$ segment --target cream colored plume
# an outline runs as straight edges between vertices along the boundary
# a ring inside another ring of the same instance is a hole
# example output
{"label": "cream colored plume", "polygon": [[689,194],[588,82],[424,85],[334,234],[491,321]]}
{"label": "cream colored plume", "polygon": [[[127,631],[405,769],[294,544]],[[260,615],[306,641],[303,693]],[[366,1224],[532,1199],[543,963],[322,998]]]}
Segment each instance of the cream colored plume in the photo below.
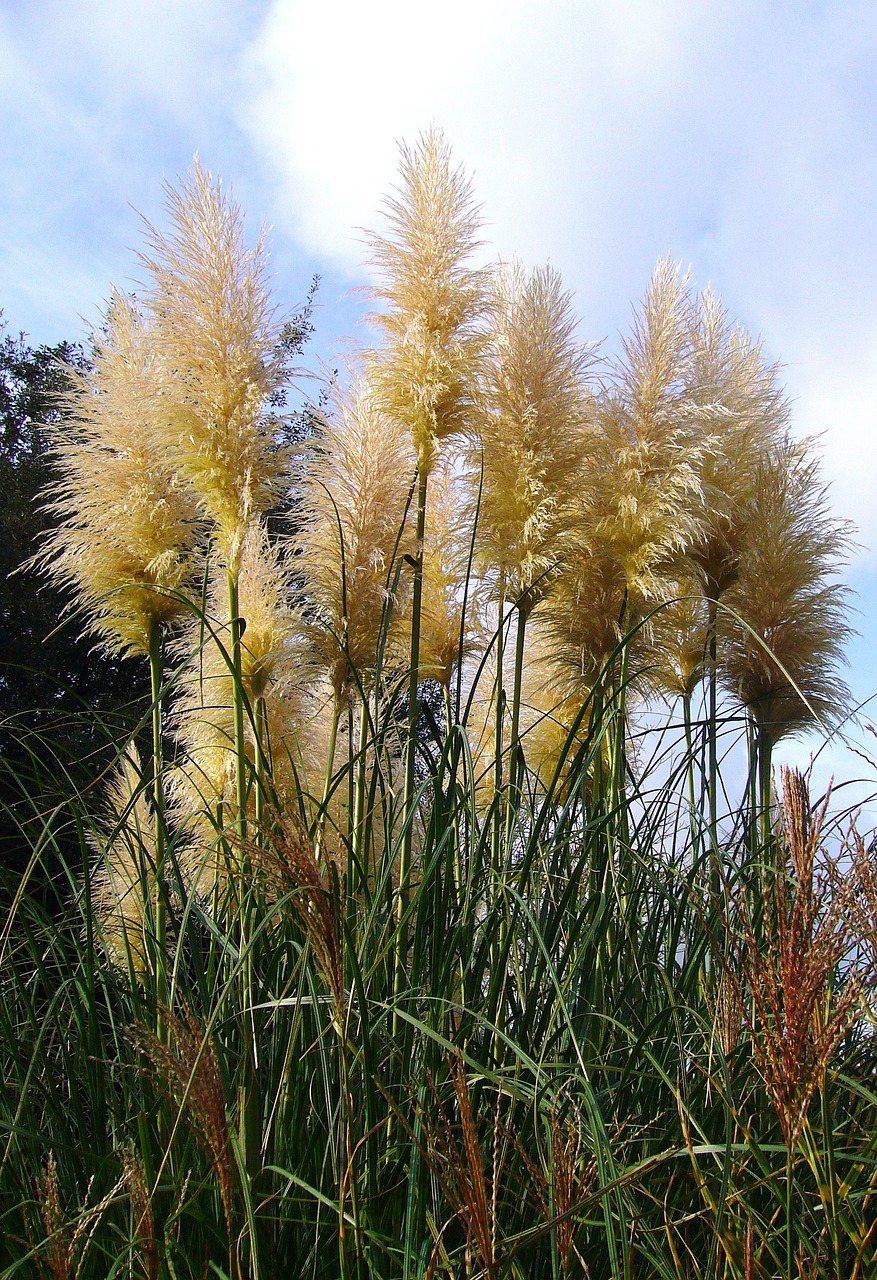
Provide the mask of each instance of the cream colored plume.
{"label": "cream colored plume", "polygon": [[657,693],[667,696],[691,698],[704,675],[709,655],[709,606],[703,594],[701,582],[683,579],[674,584],[670,598],[655,611],[650,620],[642,662],[646,681]]}
{"label": "cream colored plume", "polygon": [[485,275],[467,264],[478,244],[479,216],[474,206],[470,183],[461,169],[452,168],[450,149],[438,129],[425,133],[415,148],[401,148],[401,182],[396,196],[385,203],[389,234],[368,236],[378,280],[374,293],[386,306],[372,318],[384,335],[384,346],[376,355],[375,384],[385,409],[410,430],[419,472],[427,476],[436,466],[439,440],[470,428],[472,406],[483,341],[481,329],[485,287]]}
{"label": "cream colored plume", "polygon": [[99,938],[108,957],[123,969],[129,965],[140,981],[145,976],[148,962],[146,940],[156,882],[156,855],[154,822],[143,788],[140,762],[135,748],[131,747],[117,769],[108,791],[107,836],[105,840],[93,835],[89,838],[97,858],[91,879],[91,898]]}
{"label": "cream colored plume", "polygon": [[687,554],[701,577],[705,594],[716,600],[735,581],[746,538],[745,518],[759,466],[766,454],[781,444],[789,422],[789,404],[777,380],[778,367],[766,364],[760,343],[753,340],[739,325],[733,325],[717,298],[709,289],[700,298],[693,314],[690,394],[704,445],[699,468],[703,490],[702,529]]}
{"label": "cream colored plume", "polygon": [[724,596],[725,604],[743,619],[725,618],[720,634],[720,670],[725,683],[752,713],[764,733],[773,741],[822,717],[831,724],[841,718],[849,702],[849,692],[837,673],[851,630],[848,619],[848,590],[837,580],[851,546],[851,525],[830,516],[826,495],[809,443],[787,440],[762,459],[756,471],[746,513],[747,536],[738,579]]}
{"label": "cream colored plume", "polygon": [[[557,671],[557,697],[586,698],[601,678],[621,638],[626,616],[629,623],[628,587],[623,568],[616,559],[597,546],[591,551],[583,549],[570,559],[548,598],[539,608],[540,623],[549,639]],[[632,653],[638,654],[642,644],[641,631],[632,642]]]}
{"label": "cream colored plume", "polygon": [[368,686],[384,640],[388,667],[400,650],[401,611],[411,572],[404,569],[394,592],[402,557],[411,551],[413,540],[406,530],[406,510],[414,473],[414,461],[405,429],[379,406],[372,388],[360,379],[348,393],[338,391],[304,467],[298,513],[301,528],[294,542],[309,616],[308,633],[317,660],[328,673],[337,698],[346,697],[358,678]]}
{"label": "cream colored plume", "polygon": [[75,604],[87,617],[87,626],[111,652],[148,652],[152,623],[169,621],[184,608],[177,594],[186,587],[192,574],[197,530],[195,505],[160,451],[154,449],[154,429],[166,409],[164,371],[155,350],[154,333],[129,297],[114,293],[108,310],[104,334],[96,334],[91,370],[72,373],[76,387],[67,402],[65,420],[52,437],[60,477],[50,489],[50,509],[59,520],[34,562],[72,591]]}
{"label": "cream colored plume", "polygon": [[220,550],[231,572],[235,574],[245,532],[251,521],[268,508],[284,481],[285,457],[275,446],[264,409],[283,378],[282,364],[275,355],[278,330],[268,288],[266,251],[261,237],[252,250],[246,247],[241,209],[195,159],[190,177],[177,188],[166,188],[171,230],[166,234],[150,228],[147,253],[141,257],[152,278],[148,299],[155,317],[155,329],[166,368],[173,371],[166,415],[155,435],[157,446],[192,487],[205,514],[214,525]]}
{"label": "cream colored plume", "polygon": [[423,556],[423,589],[420,640],[420,679],[435,679],[448,688],[460,663],[465,660],[484,628],[473,586],[470,582],[464,623],[463,611],[470,551],[471,528],[459,481],[451,466],[441,464],[430,480],[430,499],[427,511]]}
{"label": "cream colored plume", "polygon": [[477,544],[481,563],[486,572],[499,570],[507,591],[528,613],[544,594],[569,547],[578,516],[583,466],[593,445],[594,398],[584,380],[591,354],[573,340],[576,322],[558,272],[546,267],[526,274],[519,264],[510,264],[498,274],[494,304],[494,326],[484,373],[483,408],[479,422],[483,462]]}
{"label": "cream colored plume", "polygon": [[[247,702],[244,724],[247,754],[252,779],[249,806],[255,808],[257,761],[264,755],[269,773],[267,803],[288,807],[297,797],[297,775],[300,764],[298,731],[308,713],[309,689],[314,673],[303,652],[301,620],[291,604],[291,575],[276,548],[272,547],[263,527],[252,526],[242,545],[239,582],[239,612],[244,624],[241,642],[241,679]],[[225,619],[225,570],[218,564],[211,576],[205,625],[193,618],[176,648],[182,666],[171,721],[178,743],[178,761],[170,776],[170,803],[175,815],[200,837],[181,860],[191,880],[197,880],[199,889],[211,888],[216,862],[203,851],[218,826],[232,830],[237,807],[234,708],[229,625]]]}
{"label": "cream colored plume", "polygon": [[703,443],[690,391],[691,366],[691,304],[687,281],[667,258],[659,263],[640,310],[635,313],[632,335],[624,341],[624,355],[599,405],[600,440],[595,450],[583,525],[585,545],[599,546],[619,567],[627,584],[629,620],[637,619],[641,602],[657,602],[668,597],[674,566],[701,535],[702,486],[700,476]]}

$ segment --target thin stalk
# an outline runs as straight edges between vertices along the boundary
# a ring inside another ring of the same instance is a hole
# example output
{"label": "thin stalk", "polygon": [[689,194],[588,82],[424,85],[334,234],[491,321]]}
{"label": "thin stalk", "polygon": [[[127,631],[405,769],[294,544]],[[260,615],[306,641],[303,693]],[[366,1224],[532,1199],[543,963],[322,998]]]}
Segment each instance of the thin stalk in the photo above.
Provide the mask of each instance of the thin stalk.
{"label": "thin stalk", "polygon": [[794,1214],[795,1209],[794,1190],[794,1149],[790,1143],[787,1148],[786,1169],[786,1273],[788,1280],[796,1280],[797,1274],[794,1263],[796,1232]]}
{"label": "thin stalk", "polygon": [[839,1211],[834,1144],[834,1121],[833,1108],[829,1091],[828,1070],[826,1066],[820,1088],[820,1104],[824,1146],[826,1155],[826,1179],[828,1184],[830,1208],[829,1239],[834,1280],[844,1280],[842,1251],[839,1227]]}
{"label": "thin stalk", "polygon": [[236,827],[238,837],[242,842],[246,840],[247,832],[246,808],[247,802],[247,762],[245,746],[243,692],[241,674],[241,620],[239,616],[238,576],[230,571],[227,576],[229,624],[231,640],[232,682],[236,784],[236,797],[238,810]]}
{"label": "thin stalk", "polygon": [[267,722],[266,704],[264,697],[258,697],[255,702],[254,713],[255,742],[254,747],[255,787],[255,815],[257,834],[257,839],[262,838],[264,831],[265,803],[269,781],[269,764],[266,750]]}
{"label": "thin stalk", "polygon": [[[152,705],[152,801],[155,835],[154,899],[153,904],[155,936],[155,991],[158,1011],[167,1006],[166,937],[166,914],[163,888],[166,856],[164,791],[163,786],[162,695],[163,641],[161,622],[154,618],[150,625],[149,644],[149,657]],[[157,1034],[163,1039],[162,1015],[160,1011],[157,1015]]]}
{"label": "thin stalk", "polygon": [[710,599],[708,603],[707,644],[707,663],[708,707],[706,728],[708,759],[707,765],[708,775],[707,791],[709,816],[708,826],[712,864],[713,890],[718,892],[718,846],[717,823],[718,783],[717,712],[717,628],[718,606],[716,599]]}
{"label": "thin stalk", "polygon": [[330,726],[325,773],[314,849],[316,858],[319,863],[324,834],[329,798],[333,776],[337,742],[337,736],[342,706],[340,696],[335,696],[333,700],[333,710]]}
{"label": "thin stalk", "polygon": [[362,888],[365,889],[368,882],[367,870],[363,863],[365,798],[366,790],[366,746],[369,722],[367,694],[363,691],[361,695],[358,734],[358,751],[352,833],[353,865],[359,867]]}
{"label": "thin stalk", "polygon": [[500,852],[501,840],[503,777],[502,755],[503,751],[503,730],[505,711],[504,673],[505,627],[505,598],[504,583],[501,582],[499,595],[494,714],[494,813],[491,846],[494,875],[498,876],[501,863],[501,856]]}
{"label": "thin stalk", "polygon": [[691,694],[687,689],[682,698],[686,752],[686,774],[692,859],[696,859],[698,855],[698,833],[695,773],[695,764],[691,707]]}
{"label": "thin stalk", "polygon": [[759,807],[761,848],[764,856],[767,856],[772,837],[771,817],[772,799],[771,791],[772,739],[770,734],[761,723],[758,723],[756,733],[756,745],[758,768]]}
{"label": "thin stalk", "polygon": [[509,786],[507,804],[506,843],[508,856],[515,817],[520,800],[520,777],[523,767],[522,755],[520,745],[520,711],[522,691],[522,675],[524,658],[526,626],[529,612],[523,605],[519,603],[517,623],[512,706],[511,710]]}
{"label": "thin stalk", "polygon": [[420,640],[423,582],[423,550],[427,494],[428,473],[419,473],[416,525],[416,555],[414,569],[408,698],[408,724],[405,765],[405,786],[402,812],[405,825],[399,875],[399,884],[396,904],[397,934],[395,960],[394,995],[398,996],[403,988],[406,951],[401,925],[408,905],[414,829],[413,810],[416,776],[416,728],[418,712],[418,682],[420,659]]}
{"label": "thin stalk", "polygon": [[242,682],[241,629],[237,575],[230,571],[227,575],[229,623],[231,636],[232,686],[237,814],[236,829],[240,870],[237,906],[241,963],[241,988],[240,1009],[243,1030],[242,1077],[239,1092],[239,1120],[240,1144],[246,1169],[251,1179],[255,1178],[260,1166],[260,1100],[257,1087],[257,1058],[255,1018],[255,977],[251,943],[251,927],[252,905],[247,873],[245,847],[247,836],[247,761],[244,728],[244,694]]}

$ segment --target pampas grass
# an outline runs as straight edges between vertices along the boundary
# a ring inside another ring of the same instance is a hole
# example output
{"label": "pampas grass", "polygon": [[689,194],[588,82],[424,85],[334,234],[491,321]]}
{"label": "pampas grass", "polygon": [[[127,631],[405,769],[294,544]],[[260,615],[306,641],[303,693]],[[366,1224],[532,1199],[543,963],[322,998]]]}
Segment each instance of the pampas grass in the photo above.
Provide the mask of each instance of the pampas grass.
{"label": "pampas grass", "polygon": [[[758,345],[668,260],[660,262],[617,361],[598,364],[575,336],[571,300],[551,268],[485,273],[473,266],[479,223],[470,185],[437,130],[403,151],[400,187],[372,249],[380,339],[310,414],[314,431],[293,456],[274,436],[281,364],[263,242],[247,248],[240,209],[200,167],[168,195],[168,230],[150,232],[145,300],[118,303],[59,444],[58,531],[49,545],[86,625],[113,652],[149,650],[153,676],[152,759],[137,765],[135,727],[107,808],[103,778],[50,813],[27,801],[27,782],[6,776],[29,873],[9,889],[0,969],[0,1276],[145,1274],[151,1280],[299,1276],[315,1279],[615,1280],[868,1275],[873,1242],[874,1036],[857,997],[873,934],[870,841],[835,829],[798,775],[782,775],[782,820],[776,821],[769,749],[844,700],[837,669],[850,622],[839,575],[850,531],[830,515],[812,445],[791,442],[787,402]],[[96,476],[105,463],[119,501],[101,525]],[[79,545],[90,536],[112,571],[98,582]],[[44,867],[52,901],[29,890]],[[277,496],[293,518],[278,536]],[[751,746],[763,784],[745,775]]]}

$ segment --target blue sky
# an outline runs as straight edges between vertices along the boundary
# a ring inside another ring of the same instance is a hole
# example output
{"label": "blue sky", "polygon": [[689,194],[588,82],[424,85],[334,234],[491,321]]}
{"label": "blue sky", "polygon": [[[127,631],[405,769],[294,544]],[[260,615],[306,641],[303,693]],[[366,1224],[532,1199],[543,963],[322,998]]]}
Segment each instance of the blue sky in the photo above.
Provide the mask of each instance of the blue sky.
{"label": "blue sky", "polygon": [[[5,124],[0,166],[0,303],[10,328],[40,342],[81,338],[99,317],[111,284],[132,287],[143,217],[162,222],[162,184],[185,172],[194,154],[232,186],[253,227],[268,222],[279,300],[290,309],[302,299],[314,271],[323,276],[313,356],[333,363],[361,310],[353,289],[367,280],[357,228],[375,224],[375,210],[394,179],[397,143],[436,122],[474,178],[495,252],[558,267],[576,298],[583,338],[615,346],[658,258],[668,252],[689,267],[698,286],[711,283],[730,310],[782,361],[797,432],[821,434],[834,508],[858,526],[861,548],[848,574],[858,596],[860,638],[851,646],[851,682],[860,700],[877,691],[877,6],[870,0],[443,0],[442,5],[397,0],[0,0],[0,106]],[[863,766],[834,747],[821,757],[819,777]],[[803,762],[813,745],[806,741],[784,753]]]}

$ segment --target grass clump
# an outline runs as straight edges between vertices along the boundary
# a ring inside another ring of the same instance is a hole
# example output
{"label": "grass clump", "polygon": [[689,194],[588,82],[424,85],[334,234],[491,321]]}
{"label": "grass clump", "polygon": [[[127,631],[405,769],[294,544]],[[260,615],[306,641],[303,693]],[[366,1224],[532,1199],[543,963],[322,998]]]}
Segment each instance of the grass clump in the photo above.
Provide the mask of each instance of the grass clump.
{"label": "grass clump", "polygon": [[[295,453],[280,442],[275,411],[285,366],[259,245],[248,248],[239,209],[200,167],[169,198],[171,233],[150,232],[144,300],[118,300],[56,438],[58,527],[37,560],[68,587],[99,644],[142,651],[152,670],[152,712],[133,740],[114,743],[120,768],[108,791],[75,789],[52,811],[12,807],[28,870],[7,888],[0,1004],[0,1276],[74,1277],[546,1278],[873,1276],[875,1148],[872,849],[851,826],[845,847],[799,773],[772,791],[772,751],[785,735],[847,711],[837,667],[849,624],[839,575],[850,531],[829,515],[812,448],[789,437],[787,405],[760,348],[667,261],[661,262],[615,365],[576,341],[571,303],[554,271],[472,267],[478,224],[469,185],[436,131],[403,152],[401,187],[373,244],[381,340],[313,416],[314,432]],[[93,488],[104,462],[122,490],[109,520]],[[28,887],[49,866],[57,881],[51,902]],[[281,535],[267,517],[278,500],[292,516]]]}

